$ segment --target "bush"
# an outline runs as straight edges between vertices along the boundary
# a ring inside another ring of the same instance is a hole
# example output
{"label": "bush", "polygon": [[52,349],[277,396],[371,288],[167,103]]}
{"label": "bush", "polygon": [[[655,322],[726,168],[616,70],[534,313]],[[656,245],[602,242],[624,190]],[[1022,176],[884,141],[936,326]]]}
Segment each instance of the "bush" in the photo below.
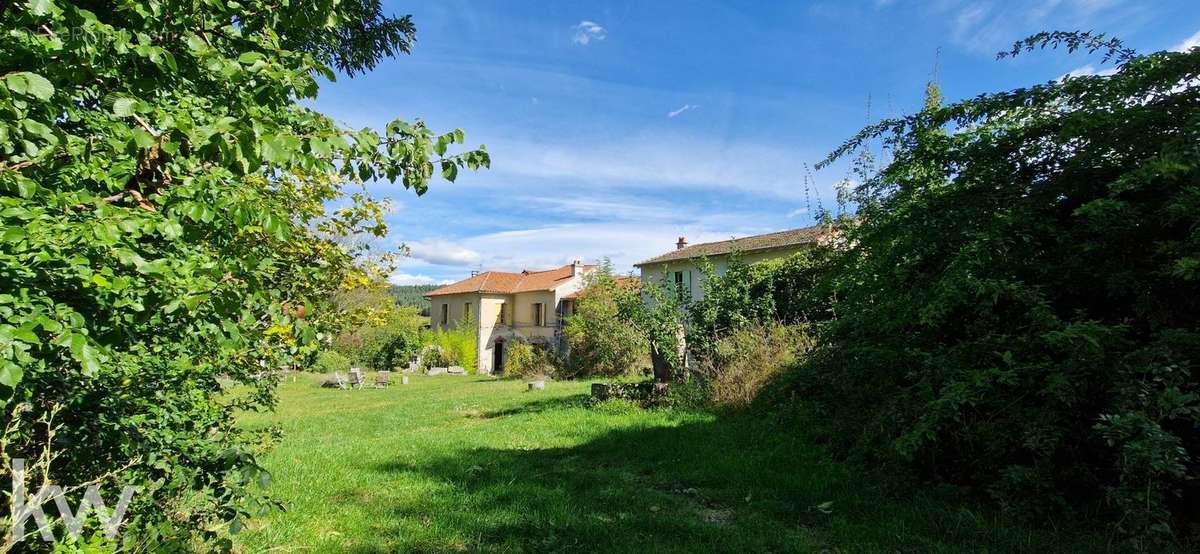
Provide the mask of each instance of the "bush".
{"label": "bush", "polygon": [[[433,358],[427,353],[425,367],[446,367],[454,365],[460,366],[473,373],[477,368],[477,336],[475,324],[470,320],[457,323],[452,329],[421,332],[420,341],[421,345],[433,345],[437,349],[431,349],[430,354],[437,350]],[[446,365],[430,365],[435,362]]]}
{"label": "bush", "polygon": [[[334,348],[349,359],[353,364],[380,370],[393,370],[398,367],[406,367],[408,362],[418,351],[421,345],[419,329],[424,322],[415,308],[406,306],[402,307],[389,305],[381,316],[356,325],[336,336],[334,340]],[[379,294],[381,301],[391,302],[391,298],[386,294]]]}
{"label": "bush", "polygon": [[320,351],[313,367],[316,371],[324,373],[345,372],[352,366],[350,360],[338,352],[331,350]]}
{"label": "bush", "polygon": [[505,374],[527,378],[542,378],[551,377],[554,373],[554,366],[553,361],[544,347],[538,346],[522,341],[512,341],[506,345],[507,351],[505,365]]}
{"label": "bush", "polygon": [[448,367],[456,364],[456,360],[444,349],[440,346],[436,344],[429,344],[422,348],[423,354],[421,368],[425,370],[436,367]]}
{"label": "bush", "polygon": [[648,348],[645,337],[634,328],[620,312],[620,295],[633,294],[628,290],[622,289],[622,285],[612,276],[610,266],[606,263],[601,269],[588,277],[585,291],[578,297],[576,312],[567,317],[564,330],[569,354],[566,365],[566,372],[571,376],[619,376],[634,372],[640,363],[648,359]]}
{"label": "bush", "polygon": [[1114,76],[1081,76],[941,107],[933,94],[924,112],[868,130],[837,152],[842,155],[874,137],[885,137],[895,159],[878,174],[865,176],[855,194],[860,213],[825,281],[834,293],[837,317],[821,331],[822,343],[800,366],[797,394],[818,402],[841,446],[865,459],[903,460],[925,477],[967,484],[992,495],[1002,505],[1036,516],[1062,513],[1066,507],[1104,511],[1141,546],[1169,538],[1200,501],[1200,233],[1200,53],[1200,49],[1137,56],[1087,34],[1052,33],[1036,37],[1013,51],[1056,43],[1102,49],[1119,60]]}
{"label": "bush", "polygon": [[712,405],[720,408],[736,410],[747,408],[757,397],[760,390],[811,348],[812,340],[808,335],[806,326],[787,326],[775,323],[745,326],[716,341],[708,356],[699,361],[696,371],[698,379],[702,381],[709,395]]}

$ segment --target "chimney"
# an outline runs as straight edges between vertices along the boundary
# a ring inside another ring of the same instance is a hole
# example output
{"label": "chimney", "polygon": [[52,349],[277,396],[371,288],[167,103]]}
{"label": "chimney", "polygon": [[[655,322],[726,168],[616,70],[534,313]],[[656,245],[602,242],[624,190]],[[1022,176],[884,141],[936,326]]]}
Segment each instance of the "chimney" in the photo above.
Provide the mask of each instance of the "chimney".
{"label": "chimney", "polygon": [[680,236],[676,244],[677,250],[682,249],[688,246],[688,242],[685,236]]}
{"label": "chimney", "polygon": [[577,259],[572,262],[571,266],[572,268],[571,272],[571,276],[574,277],[581,275],[583,271],[583,263]]}

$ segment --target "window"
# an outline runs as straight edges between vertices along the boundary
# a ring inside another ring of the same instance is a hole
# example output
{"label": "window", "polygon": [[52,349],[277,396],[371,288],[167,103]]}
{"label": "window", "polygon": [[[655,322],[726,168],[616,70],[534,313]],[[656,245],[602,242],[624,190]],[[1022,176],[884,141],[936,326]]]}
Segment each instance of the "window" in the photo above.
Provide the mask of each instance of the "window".
{"label": "window", "polygon": [[448,323],[449,315],[449,304],[441,304],[441,320],[440,324],[445,327]]}
{"label": "window", "polygon": [[501,325],[507,325],[506,303],[502,302],[498,304],[498,323]]}
{"label": "window", "polygon": [[544,320],[545,318],[544,303],[535,303],[532,305],[533,313],[533,322],[535,326],[544,326],[545,322]]}
{"label": "window", "polygon": [[464,303],[463,319],[465,320],[471,318],[471,302]]}
{"label": "window", "polygon": [[692,299],[691,284],[692,271],[678,271],[674,272],[674,283],[676,288],[678,301],[682,302],[687,301]]}

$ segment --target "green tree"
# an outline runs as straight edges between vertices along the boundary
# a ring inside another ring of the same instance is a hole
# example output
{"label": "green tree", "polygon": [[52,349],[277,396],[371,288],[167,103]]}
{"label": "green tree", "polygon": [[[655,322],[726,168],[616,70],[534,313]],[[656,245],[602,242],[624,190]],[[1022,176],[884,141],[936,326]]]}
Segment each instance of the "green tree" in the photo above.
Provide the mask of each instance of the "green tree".
{"label": "green tree", "polygon": [[821,332],[822,343],[795,376],[807,397],[817,402],[835,428],[838,442],[868,457],[904,460],[926,476],[971,485],[1031,514],[1060,513],[1069,506],[1109,510],[1124,531],[1139,539],[1169,536],[1176,523],[1171,509],[1196,504],[1197,456],[1200,450],[1200,144],[1200,50],[1135,55],[1116,42],[1088,33],[1045,33],[1017,44],[1009,55],[1048,45],[1102,52],[1118,63],[1115,75],[1071,78],[940,106],[934,94],[920,113],[867,128],[830,157],[846,155],[873,138],[882,137],[896,157],[855,191],[859,211],[825,280],[836,316]]}
{"label": "green tree", "polygon": [[[296,5],[256,1],[65,2],[60,0],[29,0],[0,11],[0,278],[0,400],[6,408],[3,462],[48,451],[54,456],[48,477],[64,486],[116,474],[103,483],[138,485],[123,539],[129,549],[162,550],[215,540],[201,550],[230,546],[221,536],[239,528],[243,519],[268,505],[255,488],[268,479],[254,459],[259,438],[236,426],[234,414],[273,406],[273,370],[311,359],[333,316],[312,310],[343,285],[359,253],[338,237],[383,234],[382,207],[359,184],[375,179],[397,181],[420,195],[436,172],[453,181],[459,169],[489,165],[483,148],[451,155],[450,146],[464,142],[462,130],[437,135],[419,122],[392,121],[382,132],[346,129],[308,106],[318,91],[317,76],[334,79],[330,63],[349,73],[371,68],[381,57],[408,50],[412,22],[382,17],[376,1],[321,1]],[[54,443],[32,423],[56,411]],[[327,213],[324,205],[344,196],[346,208]],[[228,382],[246,386],[249,392],[226,394]]]}
{"label": "green tree", "polygon": [[620,317],[645,340],[649,347],[655,379],[660,382],[667,382],[684,378],[686,369],[685,332],[686,307],[681,300],[674,283],[668,283],[665,277],[658,282],[642,280],[637,291],[629,291],[616,295]]}
{"label": "green tree", "polygon": [[598,375],[611,376],[627,374],[636,370],[636,364],[645,358],[647,351],[646,339],[622,317],[620,306],[622,296],[636,295],[636,290],[630,290],[628,280],[624,285],[613,276],[611,264],[606,260],[597,271],[587,276],[584,289],[577,299],[574,313],[567,317],[564,331],[569,351],[568,370],[574,375]]}

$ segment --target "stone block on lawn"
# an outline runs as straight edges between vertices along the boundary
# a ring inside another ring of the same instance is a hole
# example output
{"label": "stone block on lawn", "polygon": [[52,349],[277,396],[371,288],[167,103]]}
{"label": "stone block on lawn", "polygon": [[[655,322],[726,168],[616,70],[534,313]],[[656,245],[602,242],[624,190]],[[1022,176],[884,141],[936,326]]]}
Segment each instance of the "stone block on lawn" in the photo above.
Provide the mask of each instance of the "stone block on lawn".
{"label": "stone block on lawn", "polygon": [[466,375],[466,369],[460,366],[451,366],[446,369],[447,374],[456,375]]}
{"label": "stone block on lawn", "polygon": [[431,367],[426,370],[426,375],[439,375],[447,373],[447,368],[441,367]]}

